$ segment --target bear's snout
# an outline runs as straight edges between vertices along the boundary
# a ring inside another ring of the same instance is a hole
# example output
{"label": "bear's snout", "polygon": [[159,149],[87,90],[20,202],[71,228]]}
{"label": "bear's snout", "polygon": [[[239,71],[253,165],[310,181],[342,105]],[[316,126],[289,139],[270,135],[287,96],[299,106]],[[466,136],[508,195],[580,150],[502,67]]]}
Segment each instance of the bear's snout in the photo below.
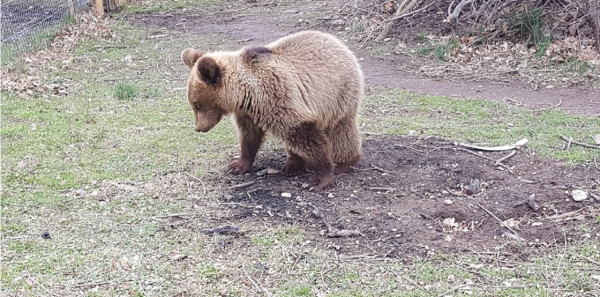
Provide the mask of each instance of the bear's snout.
{"label": "bear's snout", "polygon": [[212,128],[208,127],[203,127],[195,126],[195,128],[194,128],[196,132],[207,132]]}

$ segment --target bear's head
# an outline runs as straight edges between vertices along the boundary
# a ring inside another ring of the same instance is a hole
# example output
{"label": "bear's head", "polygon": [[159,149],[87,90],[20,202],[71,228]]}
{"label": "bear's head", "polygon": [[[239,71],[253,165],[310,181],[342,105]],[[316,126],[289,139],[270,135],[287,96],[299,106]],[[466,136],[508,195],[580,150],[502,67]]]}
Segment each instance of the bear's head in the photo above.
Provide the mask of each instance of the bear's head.
{"label": "bear's head", "polygon": [[219,104],[220,99],[219,92],[223,79],[223,71],[216,61],[213,57],[205,56],[194,49],[188,48],[183,51],[181,55],[181,59],[190,69],[190,75],[188,81],[187,89],[188,99],[195,116],[195,130],[198,132],[206,132],[213,128],[221,119],[226,112]]}

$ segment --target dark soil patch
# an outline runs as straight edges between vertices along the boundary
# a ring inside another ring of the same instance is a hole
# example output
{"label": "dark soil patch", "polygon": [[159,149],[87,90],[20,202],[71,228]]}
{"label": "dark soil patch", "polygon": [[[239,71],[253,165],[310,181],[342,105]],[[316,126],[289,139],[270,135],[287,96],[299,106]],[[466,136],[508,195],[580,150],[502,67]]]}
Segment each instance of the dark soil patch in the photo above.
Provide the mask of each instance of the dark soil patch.
{"label": "dark soil patch", "polygon": [[[388,137],[364,141],[364,157],[353,172],[335,177],[335,185],[321,193],[307,192],[300,185],[309,178],[307,174],[294,178],[265,174],[264,168],[280,168],[286,159],[283,151],[262,153],[258,158],[254,173],[243,176],[229,176],[224,182],[227,187],[252,181],[256,182],[246,187],[234,189],[221,199],[227,210],[222,212],[221,223],[246,225],[271,224],[295,224],[306,230],[307,235],[315,245],[336,250],[344,255],[371,255],[383,257],[400,257],[420,255],[432,250],[444,252],[489,251],[501,251],[524,257],[538,248],[556,245],[580,239],[584,236],[598,236],[600,227],[595,220],[599,214],[600,204],[592,199],[582,202],[574,202],[568,194],[571,189],[580,188],[598,193],[600,169],[582,166],[570,167],[529,157],[523,151],[504,163],[512,168],[512,172],[492,164],[488,160],[454,148],[450,142],[434,138],[424,139]],[[325,221],[335,229],[358,230],[364,236],[333,238],[327,237]],[[518,241],[508,235],[509,231],[477,205],[482,206],[503,221],[513,223],[512,227],[524,241]],[[533,194],[541,209],[534,211],[526,205],[514,206]],[[463,189],[475,180],[479,180],[481,186],[470,195]],[[494,159],[504,156],[506,152],[484,154]],[[291,198],[282,197],[282,193],[291,193]]]}
{"label": "dark soil patch", "polygon": [[[384,57],[374,57],[357,50],[368,87],[373,86],[410,90],[429,94],[463,98],[477,98],[503,102],[516,103],[532,109],[545,108],[558,105],[557,108],[568,112],[591,115],[600,115],[600,95],[597,89],[590,89],[582,87],[559,87],[535,91],[524,82],[509,79],[502,81],[487,80],[483,77],[477,81],[437,79],[424,77],[416,72],[421,62],[413,57],[402,55],[391,55]],[[304,29],[319,29],[335,33],[326,20],[310,24],[298,21],[317,10],[333,11],[330,2],[300,2],[299,3],[282,7],[278,6],[264,6],[258,7],[244,6],[232,11],[186,11],[174,13],[154,14],[138,14],[127,16],[128,20],[135,24],[156,26],[172,30],[203,34],[211,34],[236,41],[242,46],[263,45],[287,34]],[[413,32],[415,36],[422,32]]]}

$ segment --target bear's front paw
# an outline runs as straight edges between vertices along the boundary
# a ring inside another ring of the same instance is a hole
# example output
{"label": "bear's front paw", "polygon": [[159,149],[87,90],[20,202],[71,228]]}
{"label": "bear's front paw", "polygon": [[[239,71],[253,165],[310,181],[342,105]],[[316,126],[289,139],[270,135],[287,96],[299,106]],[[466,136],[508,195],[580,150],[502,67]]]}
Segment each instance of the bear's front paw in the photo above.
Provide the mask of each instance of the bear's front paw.
{"label": "bear's front paw", "polygon": [[322,190],[331,184],[333,180],[331,174],[330,174],[322,176],[316,177],[307,183],[302,184],[302,188],[308,188],[309,191],[313,191],[318,192]]}
{"label": "bear's front paw", "polygon": [[245,160],[242,159],[231,162],[228,167],[227,172],[233,174],[243,174],[248,172],[251,170],[252,164]]}
{"label": "bear's front paw", "polygon": [[303,162],[295,161],[288,159],[285,164],[281,172],[284,176],[295,176],[305,171],[305,167]]}

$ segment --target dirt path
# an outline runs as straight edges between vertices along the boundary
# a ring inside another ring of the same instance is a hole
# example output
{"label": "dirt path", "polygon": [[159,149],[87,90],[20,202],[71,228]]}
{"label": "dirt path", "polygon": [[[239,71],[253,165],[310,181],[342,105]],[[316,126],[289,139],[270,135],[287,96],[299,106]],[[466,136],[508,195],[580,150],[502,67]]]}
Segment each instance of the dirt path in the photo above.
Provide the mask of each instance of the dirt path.
{"label": "dirt path", "polygon": [[[509,83],[494,81],[460,82],[424,77],[414,73],[407,66],[416,63],[409,57],[400,55],[381,57],[375,57],[357,50],[365,76],[367,85],[379,87],[410,90],[427,94],[448,96],[458,98],[478,98],[520,105],[533,109],[549,108],[553,106],[570,113],[600,116],[600,90],[575,87],[566,88],[560,87],[535,91],[525,83],[514,81]],[[132,23],[155,26],[192,33],[212,34],[238,41],[240,46],[265,44],[289,33],[310,28],[306,23],[297,22],[307,13],[316,8],[305,5],[291,9],[275,7],[267,7],[252,14],[235,11],[215,13],[179,12],[172,14],[139,14],[127,16]]]}

